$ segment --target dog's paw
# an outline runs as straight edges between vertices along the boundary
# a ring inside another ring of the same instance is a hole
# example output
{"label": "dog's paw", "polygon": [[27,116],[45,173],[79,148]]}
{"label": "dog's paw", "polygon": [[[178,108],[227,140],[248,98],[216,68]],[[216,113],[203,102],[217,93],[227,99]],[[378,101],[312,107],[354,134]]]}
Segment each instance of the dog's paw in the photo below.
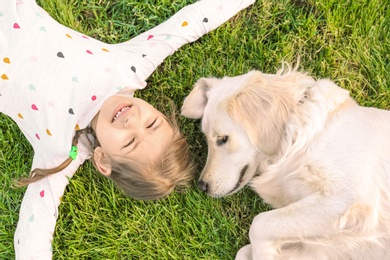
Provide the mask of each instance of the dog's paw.
{"label": "dog's paw", "polygon": [[236,255],[235,260],[251,260],[252,258],[252,248],[251,244],[249,244],[243,247],[238,251]]}

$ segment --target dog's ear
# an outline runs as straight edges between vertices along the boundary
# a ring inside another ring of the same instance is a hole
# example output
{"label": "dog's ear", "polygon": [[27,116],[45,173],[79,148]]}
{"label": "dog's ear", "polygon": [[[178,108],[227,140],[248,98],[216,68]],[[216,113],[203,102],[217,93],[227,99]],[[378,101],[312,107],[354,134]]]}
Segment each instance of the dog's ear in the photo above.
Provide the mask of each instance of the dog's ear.
{"label": "dog's ear", "polygon": [[208,100],[207,94],[209,90],[213,88],[221,80],[216,78],[200,78],[195,84],[192,91],[190,93],[185,99],[182,106],[181,111],[181,115],[182,115],[188,118],[197,119],[201,118],[203,116],[204,110]]}
{"label": "dog's ear", "polygon": [[285,125],[295,102],[288,94],[283,92],[283,88],[277,88],[270,86],[269,81],[273,79],[267,78],[262,72],[254,71],[249,74],[250,78],[236,94],[228,100],[227,107],[229,115],[237,122],[240,122],[246,131],[251,142],[261,151],[270,156],[275,154],[280,148],[280,144],[285,132]]}

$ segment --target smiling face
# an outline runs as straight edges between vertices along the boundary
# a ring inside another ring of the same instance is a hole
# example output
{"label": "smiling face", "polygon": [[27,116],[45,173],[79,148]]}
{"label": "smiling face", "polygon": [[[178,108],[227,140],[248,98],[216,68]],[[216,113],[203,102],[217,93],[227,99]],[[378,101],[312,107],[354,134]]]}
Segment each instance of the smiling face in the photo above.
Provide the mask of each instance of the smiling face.
{"label": "smiling face", "polygon": [[[140,99],[119,94],[110,97],[104,102],[99,113],[92,121],[92,125],[101,147],[96,148],[94,153],[95,161],[98,164],[97,160],[101,159],[106,156],[110,157],[130,159],[138,162],[142,164],[148,164],[156,161],[173,137],[173,130],[171,126],[167,121],[164,115],[148,103]],[[99,172],[109,176],[110,171],[107,172],[98,165]]]}

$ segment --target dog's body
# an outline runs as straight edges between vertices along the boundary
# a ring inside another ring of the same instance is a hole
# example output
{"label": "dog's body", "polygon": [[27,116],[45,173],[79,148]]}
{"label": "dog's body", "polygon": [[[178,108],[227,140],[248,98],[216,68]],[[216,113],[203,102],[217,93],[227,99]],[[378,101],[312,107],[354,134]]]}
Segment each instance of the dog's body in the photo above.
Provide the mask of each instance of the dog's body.
{"label": "dog's body", "polygon": [[252,223],[249,234],[251,244],[244,247],[237,254],[236,259],[390,259],[390,111],[358,106],[348,92],[327,79],[317,80],[292,69],[275,75],[265,74],[255,71],[238,77],[218,79],[212,78],[199,80],[183,104],[182,115],[192,118],[202,118],[202,129],[207,138],[209,150],[207,162],[198,183],[198,187],[212,196],[219,197],[231,194],[248,184],[268,203],[276,209],[258,215]]}

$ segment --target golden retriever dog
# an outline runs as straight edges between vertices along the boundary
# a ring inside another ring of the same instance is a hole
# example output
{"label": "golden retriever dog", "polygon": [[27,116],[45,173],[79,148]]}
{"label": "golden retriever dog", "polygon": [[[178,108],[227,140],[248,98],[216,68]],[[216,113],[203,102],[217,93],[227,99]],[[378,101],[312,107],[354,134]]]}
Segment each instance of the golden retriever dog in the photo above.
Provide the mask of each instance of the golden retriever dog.
{"label": "golden retriever dog", "polygon": [[258,71],[252,71],[244,75],[233,77],[199,79],[183,104],[182,115],[195,119],[202,118],[202,130],[207,138],[208,158],[198,182],[199,189],[214,197],[221,197],[235,193],[247,184],[266,202],[273,206],[273,210],[256,215],[249,230],[250,244],[240,249],[235,259],[309,259],[350,259],[373,260],[390,259],[390,111],[359,106],[350,96],[348,91],[339,87],[328,79],[315,79],[295,69],[283,68],[275,74],[265,74]]}

